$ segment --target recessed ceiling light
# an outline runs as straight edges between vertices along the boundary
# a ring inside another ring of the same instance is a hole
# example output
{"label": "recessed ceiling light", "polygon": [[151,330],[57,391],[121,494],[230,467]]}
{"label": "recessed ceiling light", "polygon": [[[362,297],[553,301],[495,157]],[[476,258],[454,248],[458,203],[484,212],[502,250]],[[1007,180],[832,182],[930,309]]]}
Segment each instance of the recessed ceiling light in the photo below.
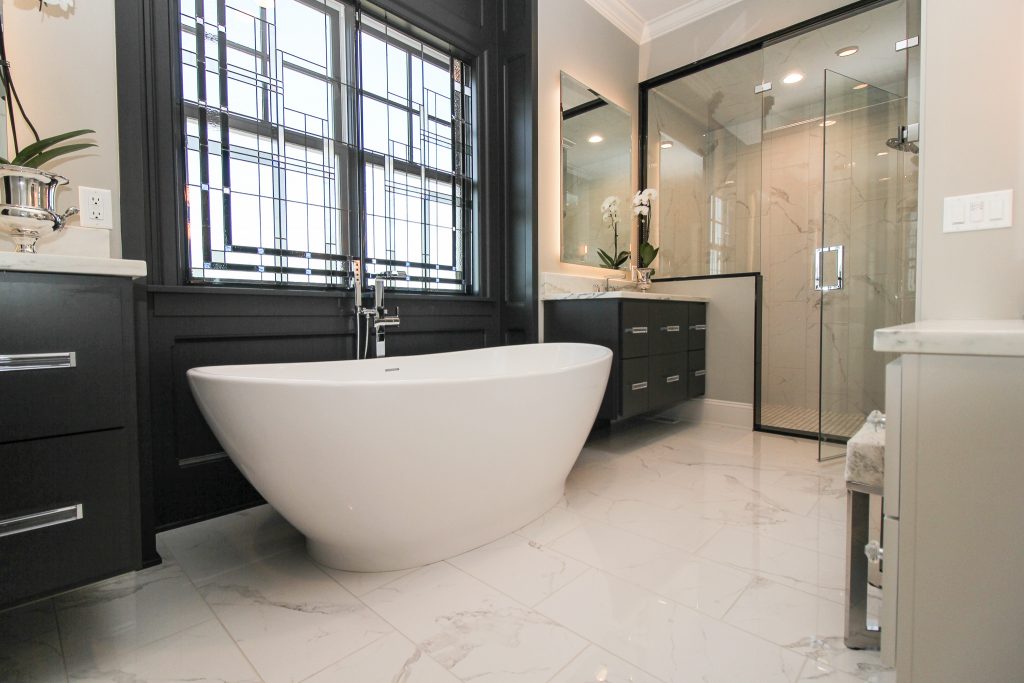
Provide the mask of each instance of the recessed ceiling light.
{"label": "recessed ceiling light", "polygon": [[791,72],[782,79],[784,84],[794,84],[799,82],[803,80],[805,75],[799,72]]}
{"label": "recessed ceiling light", "polygon": [[661,149],[668,149],[672,147],[673,147],[673,142],[669,141],[665,141],[660,144]]}
{"label": "recessed ceiling light", "polygon": [[836,120],[826,120],[821,123],[819,123],[819,127],[826,127],[831,126],[836,124]]}
{"label": "recessed ceiling light", "polygon": [[887,151],[881,151],[875,155],[879,157],[886,156],[889,154]]}
{"label": "recessed ceiling light", "polygon": [[847,57],[857,53],[859,50],[858,46],[852,45],[841,48],[836,51],[836,55],[840,57]]}
{"label": "recessed ceiling light", "polygon": [[605,139],[601,135],[597,134],[593,134],[588,138],[588,142],[596,144],[601,142]]}
{"label": "recessed ceiling light", "polygon": [[881,182],[888,181],[890,180],[890,177],[883,177],[878,179],[880,183]]}
{"label": "recessed ceiling light", "polygon": [[729,179],[724,182],[724,185],[729,186],[730,186],[735,184],[735,180]]}
{"label": "recessed ceiling light", "polygon": [[868,87],[868,83],[861,83],[852,87],[855,90],[860,90]]}

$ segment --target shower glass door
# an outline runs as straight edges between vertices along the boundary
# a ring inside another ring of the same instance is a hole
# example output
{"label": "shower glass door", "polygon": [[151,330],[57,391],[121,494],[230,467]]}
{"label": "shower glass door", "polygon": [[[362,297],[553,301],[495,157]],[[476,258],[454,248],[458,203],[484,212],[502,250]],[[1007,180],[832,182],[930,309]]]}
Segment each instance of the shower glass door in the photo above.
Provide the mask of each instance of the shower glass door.
{"label": "shower glass door", "polygon": [[823,191],[821,237],[814,261],[814,286],[820,298],[819,460],[845,455],[845,442],[858,430],[872,410],[884,411],[884,369],[889,357],[873,351],[873,334],[876,329],[911,321],[914,315],[913,276],[916,212],[916,145],[901,142],[900,129],[907,122],[907,98],[832,71],[826,71],[823,116]]}

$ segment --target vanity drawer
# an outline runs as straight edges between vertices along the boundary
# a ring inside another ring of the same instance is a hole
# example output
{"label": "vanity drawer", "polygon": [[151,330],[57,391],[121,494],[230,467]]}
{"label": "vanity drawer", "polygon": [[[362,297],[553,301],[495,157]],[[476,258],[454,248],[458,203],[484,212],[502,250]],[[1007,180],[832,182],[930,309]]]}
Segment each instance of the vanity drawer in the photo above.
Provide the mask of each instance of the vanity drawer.
{"label": "vanity drawer", "polygon": [[688,322],[688,307],[686,303],[672,302],[656,303],[650,305],[650,323],[651,331],[650,354],[677,353],[687,348]]}
{"label": "vanity drawer", "polygon": [[689,305],[688,326],[688,349],[702,349],[706,347],[707,312],[707,308],[706,304],[700,303],[694,303]]}
{"label": "vanity drawer", "polygon": [[69,276],[58,281],[33,274],[0,273],[0,322],[0,392],[4,397],[3,419],[0,423],[0,443],[119,427],[125,425],[125,358],[129,356],[123,320],[130,302],[130,286],[112,278]]}
{"label": "vanity drawer", "polygon": [[623,358],[634,358],[648,355],[650,346],[650,331],[649,308],[648,303],[630,301],[622,302],[621,315],[621,346]]}
{"label": "vanity drawer", "polygon": [[649,360],[647,357],[622,360],[622,381],[621,390],[622,394],[621,411],[621,417],[629,417],[643,413],[649,410],[651,389],[650,382]]}
{"label": "vanity drawer", "polygon": [[651,409],[655,409],[685,400],[687,396],[687,357],[685,353],[657,355],[650,358]]}
{"label": "vanity drawer", "polygon": [[40,595],[51,593],[138,568],[138,533],[137,470],[130,430],[119,429],[95,433],[38,440],[0,446],[0,465],[4,472],[0,485],[0,608]]}

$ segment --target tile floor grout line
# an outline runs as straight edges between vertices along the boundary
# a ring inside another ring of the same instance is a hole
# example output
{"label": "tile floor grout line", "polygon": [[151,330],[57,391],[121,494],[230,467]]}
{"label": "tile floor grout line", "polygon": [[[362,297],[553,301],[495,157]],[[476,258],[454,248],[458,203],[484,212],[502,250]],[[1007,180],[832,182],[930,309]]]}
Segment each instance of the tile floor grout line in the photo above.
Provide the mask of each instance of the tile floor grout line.
{"label": "tile floor grout line", "polygon": [[60,625],[60,621],[56,606],[55,598],[48,598],[48,600],[57,632],[58,642],[58,646],[60,650],[60,655],[61,665],[66,683],[70,683],[71,677],[65,653],[65,649],[64,636]]}

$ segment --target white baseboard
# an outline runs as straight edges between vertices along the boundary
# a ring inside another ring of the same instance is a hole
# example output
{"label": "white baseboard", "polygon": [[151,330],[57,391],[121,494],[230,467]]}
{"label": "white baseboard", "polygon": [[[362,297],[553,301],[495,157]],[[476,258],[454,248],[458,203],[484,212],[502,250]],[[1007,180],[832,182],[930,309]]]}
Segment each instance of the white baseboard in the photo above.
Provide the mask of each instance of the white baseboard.
{"label": "white baseboard", "polygon": [[752,429],[753,425],[753,405],[748,403],[735,402],[712,399],[693,399],[661,414],[667,417],[673,417],[683,421],[715,424]]}

